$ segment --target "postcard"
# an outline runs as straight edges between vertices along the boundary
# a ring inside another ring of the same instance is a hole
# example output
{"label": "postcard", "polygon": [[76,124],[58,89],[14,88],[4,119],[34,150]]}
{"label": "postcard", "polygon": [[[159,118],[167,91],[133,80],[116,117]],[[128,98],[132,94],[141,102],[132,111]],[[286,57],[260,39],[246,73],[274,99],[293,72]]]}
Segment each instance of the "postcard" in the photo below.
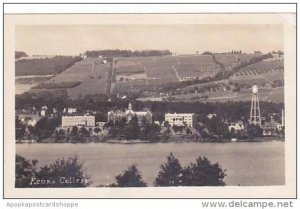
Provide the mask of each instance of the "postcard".
{"label": "postcard", "polygon": [[4,195],[8,198],[292,198],[296,195],[296,27],[293,21],[295,14],[253,13],[139,14],[8,14],[4,16],[4,176]]}

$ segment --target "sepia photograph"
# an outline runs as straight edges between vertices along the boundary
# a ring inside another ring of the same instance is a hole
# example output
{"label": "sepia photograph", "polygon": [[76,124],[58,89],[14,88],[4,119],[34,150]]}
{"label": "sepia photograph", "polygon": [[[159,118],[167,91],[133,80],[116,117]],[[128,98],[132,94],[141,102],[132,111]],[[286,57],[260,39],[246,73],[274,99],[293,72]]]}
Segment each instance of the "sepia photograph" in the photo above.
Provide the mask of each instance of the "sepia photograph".
{"label": "sepia photograph", "polygon": [[[155,193],[156,189],[211,189],[244,188],[285,187],[290,179],[287,175],[288,160],[287,143],[294,143],[295,132],[288,130],[287,110],[293,115],[294,105],[287,91],[290,82],[286,75],[295,73],[295,57],[290,54],[295,52],[288,47],[286,30],[287,26],[286,16],[259,14],[151,14],[72,15],[65,15],[64,19],[55,14],[45,15],[40,18],[25,15],[7,15],[5,22],[11,26],[14,36],[8,38],[14,44],[7,47],[10,54],[5,54],[11,63],[12,101],[9,105],[13,110],[10,116],[14,126],[10,125],[11,134],[14,138],[4,138],[11,146],[9,162],[13,165],[8,168],[11,181],[10,186],[19,191],[33,191],[37,188],[42,189],[56,188],[62,192],[66,188],[75,188],[99,190],[125,188],[150,188]],[[295,34],[295,26],[291,26],[290,34]],[[121,23],[116,21],[123,17]]]}

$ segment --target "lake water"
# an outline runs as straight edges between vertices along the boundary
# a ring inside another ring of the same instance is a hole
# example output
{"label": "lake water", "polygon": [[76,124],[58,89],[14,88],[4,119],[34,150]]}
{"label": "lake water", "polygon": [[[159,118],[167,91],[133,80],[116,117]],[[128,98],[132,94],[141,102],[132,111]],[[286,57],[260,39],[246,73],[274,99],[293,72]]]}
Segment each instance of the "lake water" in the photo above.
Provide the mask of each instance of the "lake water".
{"label": "lake water", "polygon": [[273,142],[250,143],[168,143],[142,144],[109,144],[105,143],[73,144],[16,144],[16,153],[28,159],[37,159],[40,166],[52,163],[58,158],[70,156],[78,155],[79,159],[84,162],[85,171],[91,176],[93,182],[92,186],[102,185],[115,182],[115,176],[119,174],[130,165],[135,164],[141,172],[145,181],[151,186],[160,169],[160,165],[166,161],[167,155],[171,152],[178,158],[183,166],[188,164],[199,156],[205,156],[213,163],[218,162],[226,171],[227,175],[224,180],[227,185],[244,185],[248,186],[265,185],[281,185],[285,183],[284,148],[284,142],[272,141]]}

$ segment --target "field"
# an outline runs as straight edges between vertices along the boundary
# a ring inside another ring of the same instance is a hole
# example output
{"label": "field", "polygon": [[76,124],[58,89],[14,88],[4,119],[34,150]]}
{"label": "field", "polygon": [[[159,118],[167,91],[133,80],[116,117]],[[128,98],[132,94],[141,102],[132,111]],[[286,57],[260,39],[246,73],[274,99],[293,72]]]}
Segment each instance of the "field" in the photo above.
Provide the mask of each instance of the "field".
{"label": "field", "polygon": [[[172,96],[176,99],[173,101],[190,102],[198,101],[201,102],[218,102],[237,101],[235,102],[242,101],[251,101],[251,92],[252,92],[251,88],[249,89],[242,89],[240,92],[224,91],[209,92],[203,93],[192,93],[194,94],[189,93],[185,94]],[[264,87],[266,88],[260,88],[259,91],[259,97],[260,101],[284,102],[284,88],[282,87],[273,88],[269,87]]]}
{"label": "field", "polygon": [[145,71],[143,67],[140,62],[128,61],[124,61],[120,60],[116,62],[115,67],[115,74],[126,75],[130,74],[134,74],[145,73]]}
{"label": "field", "polygon": [[176,61],[175,58],[171,57],[154,57],[156,58],[145,59],[141,60],[141,64],[144,66],[150,86],[152,84],[157,85],[169,82],[177,82],[178,78],[172,66]]}
{"label": "field", "polygon": [[107,77],[107,73],[109,69],[109,64],[102,64],[101,59],[95,58],[88,58],[76,63],[72,66],[63,72],[59,74],[53,78],[47,81],[47,83],[51,83],[74,82],[81,82],[81,84],[73,88],[68,89],[69,96],[73,97],[77,97],[80,95],[84,96],[84,95],[88,94],[105,93]]}
{"label": "field", "polygon": [[283,70],[284,64],[282,61],[263,61],[256,63],[252,64],[240,69],[236,74],[237,76],[240,75],[255,75],[269,72],[270,71],[276,71]]}
{"label": "field", "polygon": [[[59,74],[46,76],[48,78],[41,78],[37,84],[41,83],[38,88],[44,89],[55,88],[62,88],[66,89],[70,97],[75,98],[89,94],[94,94],[111,93],[115,94],[120,93],[125,95],[136,94],[140,95],[140,99],[148,97],[157,97],[161,92],[162,85],[169,83],[177,83],[185,79],[194,78],[212,77],[217,73],[223,70],[220,66],[221,62],[230,69],[237,63],[243,61],[250,59],[258,55],[250,54],[233,55],[221,54],[215,54],[215,61],[211,55],[195,55],[175,56],[153,57],[115,57],[107,62],[103,63],[103,58],[87,58],[77,62]],[[283,101],[283,90],[279,89],[284,84],[279,82],[284,80],[284,75],[283,62],[275,61],[264,62],[262,61],[247,66],[238,70],[235,74],[228,79],[213,81],[191,85],[192,83],[186,85],[182,82],[182,87],[171,92],[176,101],[192,101],[215,102],[249,100],[249,88],[255,84],[259,85],[262,100]],[[22,83],[20,79],[18,85],[26,85],[24,78]],[[235,89],[236,85],[240,85],[239,89]],[[34,86],[28,83],[29,88]]]}
{"label": "field", "polygon": [[238,63],[241,62],[250,60],[250,59],[258,56],[259,55],[251,54],[239,54],[235,55],[231,54],[216,54],[214,55],[216,59],[216,60],[224,65],[225,67],[228,66],[232,67]]}
{"label": "field", "polygon": [[177,58],[178,64],[177,62],[174,66],[178,72],[178,76],[181,77],[194,77],[201,78],[205,77],[214,76],[219,70],[217,65],[213,60],[211,56],[207,55],[202,55],[204,56],[196,56],[186,57],[182,56]]}
{"label": "field", "polygon": [[34,59],[22,59],[15,62],[15,72],[16,76],[37,75],[55,75],[62,72],[63,71],[74,64],[76,62],[80,60],[82,58],[76,57],[57,56],[52,58]]}
{"label": "field", "polygon": [[275,61],[263,62],[263,61],[245,67],[240,69],[237,73],[230,77],[230,81],[239,83],[244,84],[271,84],[275,81],[280,80],[284,81],[284,69],[283,67],[284,63],[280,61]]}
{"label": "field", "polygon": [[82,83],[78,81],[71,81],[69,82],[53,83],[42,83],[34,87],[31,88],[34,89],[63,89],[74,88],[74,87],[79,85]]}
{"label": "field", "polygon": [[54,76],[50,75],[46,75],[36,76],[32,75],[30,76],[17,76],[15,79],[15,93],[17,94],[21,94],[30,90],[31,88],[36,86],[44,82]]}
{"label": "field", "polygon": [[81,85],[74,87],[76,88],[69,89],[68,94],[72,97],[76,97],[80,95],[93,94],[98,94],[105,93],[106,91],[107,79],[109,68],[110,70],[109,64],[101,64],[101,62],[96,60],[96,61],[93,60],[91,66],[90,64],[89,68],[85,68],[85,73],[82,74],[86,75],[81,79]]}
{"label": "field", "polygon": [[124,94],[128,93],[128,89],[129,90],[133,91],[141,88],[147,85],[146,82],[146,80],[142,79],[138,80],[134,80],[125,82],[116,82],[113,89],[113,93],[119,93]]}
{"label": "field", "polygon": [[[145,73],[146,75],[145,85],[159,85],[172,82],[179,82],[181,77],[197,77],[214,76],[217,71],[217,66],[214,62],[211,56],[205,55],[199,55],[197,56],[181,56],[173,57],[169,56],[163,57],[155,57],[121,58],[117,58],[118,61],[116,65],[116,74],[125,73],[129,74],[140,73]],[[138,82],[134,81],[129,81],[131,84],[128,86],[134,86]],[[120,83],[122,84],[116,84],[124,87],[129,85]]]}

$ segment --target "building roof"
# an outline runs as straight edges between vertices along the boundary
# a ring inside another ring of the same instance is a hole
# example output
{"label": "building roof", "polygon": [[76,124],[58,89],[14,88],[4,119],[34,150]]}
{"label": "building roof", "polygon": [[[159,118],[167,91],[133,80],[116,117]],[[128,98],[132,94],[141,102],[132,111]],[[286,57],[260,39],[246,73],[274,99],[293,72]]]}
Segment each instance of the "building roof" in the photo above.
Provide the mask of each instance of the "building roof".
{"label": "building roof", "polygon": [[151,112],[149,111],[141,111],[139,112],[135,112],[136,115],[142,115],[151,114]]}
{"label": "building roof", "polygon": [[194,113],[167,113],[164,115],[194,115]]}

